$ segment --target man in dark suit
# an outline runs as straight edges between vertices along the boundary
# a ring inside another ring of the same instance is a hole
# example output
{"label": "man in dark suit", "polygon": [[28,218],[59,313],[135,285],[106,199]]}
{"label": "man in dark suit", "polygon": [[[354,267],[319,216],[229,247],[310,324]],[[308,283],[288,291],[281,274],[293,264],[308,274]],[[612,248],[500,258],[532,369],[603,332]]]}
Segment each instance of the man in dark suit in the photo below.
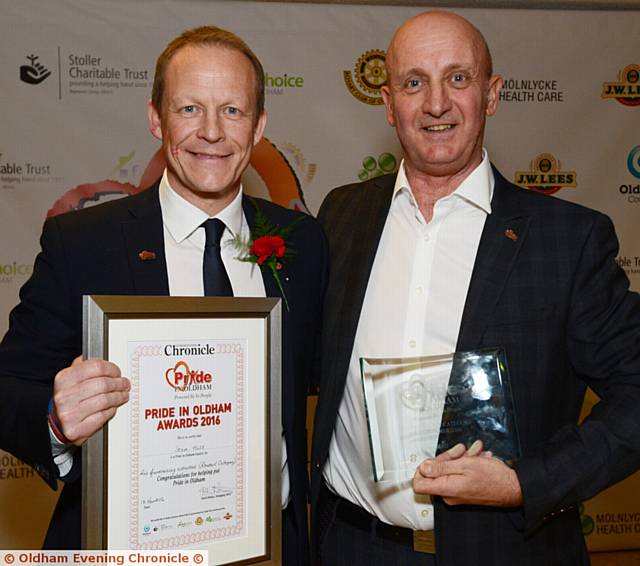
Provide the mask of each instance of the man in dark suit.
{"label": "man in dark suit", "polygon": [[[517,188],[492,167],[482,145],[486,117],[495,113],[502,79],[493,74],[490,54],[482,35],[466,20],[450,12],[436,11],[416,15],[398,29],[387,52],[388,83],[382,90],[389,123],[395,127],[405,155],[397,176],[388,176],[336,189],[325,199],[318,216],[329,238],[331,266],[324,313],[320,395],[316,414],[312,460],[312,548],[324,566],[386,564],[454,566],[557,566],[589,563],[576,506],[637,469],[640,464],[640,300],[615,262],[618,245],[610,219],[595,211]],[[459,445],[419,464],[412,480],[374,483],[358,362],[360,357],[407,357],[503,346],[509,362],[522,455],[512,468],[483,451],[481,444]],[[587,385],[602,398],[581,426],[577,422]]]}
{"label": "man in dark suit", "polygon": [[[82,360],[82,294],[197,295],[284,296],[271,270],[238,260],[238,251],[226,243],[234,239],[247,240],[256,225],[257,209],[274,225],[284,228],[296,223],[284,244],[292,253],[281,258],[278,274],[289,306],[283,309],[282,395],[283,407],[283,563],[296,566],[308,563],[306,444],[306,393],[326,277],[326,241],[315,219],[259,199],[250,200],[242,194],[241,175],[248,165],[253,146],[261,139],[266,121],[264,106],[264,74],[260,62],[240,38],[220,28],[205,27],[187,31],[170,43],[158,59],[149,116],[150,131],[161,141],[167,167],[161,180],[146,191],[118,201],[49,219],[45,224],[33,275],[21,291],[21,302],[11,313],[10,328],[0,347],[1,446],[34,467],[54,490],[59,477],[66,483],[54,514],[44,546],[50,549],[80,548],[80,451],[76,449],[101,428],[128,399],[130,383],[117,366],[104,360]],[[213,223],[219,231],[212,246],[204,226]]]}

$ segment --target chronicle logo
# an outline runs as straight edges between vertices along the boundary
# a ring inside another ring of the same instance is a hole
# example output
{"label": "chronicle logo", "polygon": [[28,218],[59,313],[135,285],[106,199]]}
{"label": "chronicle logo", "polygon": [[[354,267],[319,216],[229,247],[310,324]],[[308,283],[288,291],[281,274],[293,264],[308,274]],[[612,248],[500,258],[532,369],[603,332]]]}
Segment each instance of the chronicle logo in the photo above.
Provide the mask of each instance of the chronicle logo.
{"label": "chronicle logo", "polygon": [[626,106],[640,106],[640,65],[632,64],[627,66],[618,73],[618,82],[604,82],[601,98],[605,99],[612,98]]}
{"label": "chronicle logo", "polygon": [[518,185],[540,193],[550,195],[555,193],[564,188],[575,188],[577,185],[576,180],[577,176],[575,171],[562,171],[560,161],[555,158],[552,154],[544,153],[537,156],[530,164],[530,170],[526,171],[516,171],[514,177],[514,182]]}
{"label": "chronicle logo", "polygon": [[361,102],[372,105],[380,105],[384,103],[380,92],[381,88],[387,81],[386,54],[384,50],[378,50],[376,49],[367,51],[358,58],[353,71],[343,71],[343,75],[345,83],[350,93]]}
{"label": "chronicle logo", "polygon": [[51,73],[42,63],[38,62],[39,56],[31,54],[25,57],[29,60],[30,64],[25,64],[20,66],[20,80],[28,84],[37,85],[41,83],[49,77]]}
{"label": "chronicle logo", "polygon": [[185,361],[178,361],[173,368],[166,369],[165,378],[170,387],[177,391],[208,390],[212,389],[212,374],[199,370],[191,370]]}

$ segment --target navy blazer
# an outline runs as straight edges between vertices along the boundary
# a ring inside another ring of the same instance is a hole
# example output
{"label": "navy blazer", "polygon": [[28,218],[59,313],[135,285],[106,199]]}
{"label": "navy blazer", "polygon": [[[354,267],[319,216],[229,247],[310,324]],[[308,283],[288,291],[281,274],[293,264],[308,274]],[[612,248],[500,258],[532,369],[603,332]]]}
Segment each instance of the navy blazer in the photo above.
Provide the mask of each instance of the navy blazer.
{"label": "navy blazer", "polygon": [[[169,295],[161,212],[157,184],[136,195],[90,208],[50,218],[45,223],[41,239],[42,250],[36,259],[32,276],[20,291],[20,303],[11,312],[9,329],[0,346],[0,446],[32,466],[55,489],[58,472],[52,459],[47,424],[47,411],[54,376],[82,352],[82,294],[106,294]],[[297,534],[296,540],[287,542],[295,545],[298,565],[308,562],[306,442],[306,398],[315,350],[327,269],[327,248],[323,233],[316,219],[260,199],[255,199],[262,211],[273,224],[286,227],[302,215],[290,236],[289,245],[295,253],[280,272],[290,310],[283,307],[282,418],[288,457],[292,498]],[[50,548],[80,548],[80,481],[72,481],[79,475],[75,463],[50,524],[46,545]],[[281,294],[271,273],[264,271],[263,276],[267,296],[280,298]],[[255,206],[245,196],[243,209],[250,228],[255,224]],[[143,249],[156,252],[155,261],[141,261],[138,255]]]}
{"label": "navy blazer", "polygon": [[[446,505],[435,497],[435,529],[438,566],[540,566],[588,564],[577,505],[640,467],[640,297],[630,291],[627,277],[614,261],[619,247],[610,220],[602,214],[571,203],[517,188],[494,169],[495,187],[489,214],[483,230],[464,308],[457,345],[458,351],[504,345],[512,377],[516,416],[523,456],[515,465],[525,501],[520,509]],[[312,453],[312,547],[315,535],[314,518],[329,446],[343,393],[356,331],[370,273],[392,198],[395,174],[336,189],[326,197],[318,216],[329,240],[331,267],[323,317],[322,368]],[[580,427],[577,423],[587,385],[603,399]]]}

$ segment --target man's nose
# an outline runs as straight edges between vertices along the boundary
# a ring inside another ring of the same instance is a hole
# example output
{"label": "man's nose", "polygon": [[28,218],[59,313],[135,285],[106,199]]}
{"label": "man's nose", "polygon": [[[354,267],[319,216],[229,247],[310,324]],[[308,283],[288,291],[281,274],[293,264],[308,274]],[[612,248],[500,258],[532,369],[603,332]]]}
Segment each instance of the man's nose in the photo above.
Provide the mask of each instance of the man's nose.
{"label": "man's nose", "polygon": [[451,99],[446,85],[439,83],[434,83],[425,95],[423,106],[423,111],[435,117],[439,117],[451,109]]}
{"label": "man's nose", "polygon": [[222,126],[220,117],[217,112],[211,111],[213,112],[204,112],[199,125],[198,132],[199,137],[209,142],[215,142],[221,140],[224,136],[224,130]]}

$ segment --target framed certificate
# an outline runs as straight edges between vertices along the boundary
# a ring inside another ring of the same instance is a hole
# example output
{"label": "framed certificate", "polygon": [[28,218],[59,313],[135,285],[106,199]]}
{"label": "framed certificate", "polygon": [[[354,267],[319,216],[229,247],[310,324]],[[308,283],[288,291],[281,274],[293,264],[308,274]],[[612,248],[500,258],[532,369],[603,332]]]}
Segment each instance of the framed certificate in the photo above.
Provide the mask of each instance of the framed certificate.
{"label": "framed certificate", "polygon": [[84,357],[112,360],[131,381],[130,401],[118,409],[116,416],[83,446],[82,475],[82,544],[84,549],[194,549],[209,550],[209,564],[253,564],[276,565],[281,563],[281,308],[279,299],[263,298],[84,296]]}

